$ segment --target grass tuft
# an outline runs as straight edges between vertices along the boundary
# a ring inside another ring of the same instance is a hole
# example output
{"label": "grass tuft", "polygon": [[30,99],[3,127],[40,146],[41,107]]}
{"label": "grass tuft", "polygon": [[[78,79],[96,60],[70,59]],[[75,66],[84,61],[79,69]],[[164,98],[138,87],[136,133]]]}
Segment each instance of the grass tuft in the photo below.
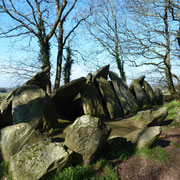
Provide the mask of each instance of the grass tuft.
{"label": "grass tuft", "polygon": [[167,153],[164,151],[162,147],[158,146],[155,147],[151,149],[149,148],[144,148],[136,150],[136,154],[139,155],[141,155],[156,161],[157,162],[161,162],[166,163],[168,159]]}
{"label": "grass tuft", "polygon": [[66,168],[61,172],[58,173],[51,178],[51,180],[81,180],[79,179],[86,180],[100,180],[98,179],[105,180],[118,180],[117,174],[114,172],[113,168],[109,162],[107,160],[103,159],[99,159],[95,164],[87,166],[81,166],[79,165],[75,167],[70,167]]}

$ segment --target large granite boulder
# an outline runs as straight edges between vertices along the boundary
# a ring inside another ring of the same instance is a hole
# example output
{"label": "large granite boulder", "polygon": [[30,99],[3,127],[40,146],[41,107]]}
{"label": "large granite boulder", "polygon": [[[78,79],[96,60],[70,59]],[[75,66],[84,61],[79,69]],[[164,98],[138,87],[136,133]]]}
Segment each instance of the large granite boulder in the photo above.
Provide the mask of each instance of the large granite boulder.
{"label": "large granite boulder", "polygon": [[85,116],[86,115],[90,115],[95,117],[108,118],[107,112],[106,111],[103,106],[102,99],[99,94],[99,90],[98,89],[94,84],[90,83],[88,85],[87,83],[81,92],[81,96],[82,104]]}
{"label": "large granite boulder", "polygon": [[98,83],[100,92],[101,92],[103,99],[103,100],[105,103],[111,119],[118,118],[123,116],[123,111],[121,107],[120,103],[114,91],[109,82],[104,79],[105,78],[100,77],[99,79],[96,79]]}
{"label": "large granite boulder", "polygon": [[111,65],[107,65],[105,66],[104,66],[97,70],[94,74],[92,78],[92,82],[95,83],[97,78],[100,78],[101,77],[107,80],[107,78],[109,71],[109,66]]}
{"label": "large granite boulder", "polygon": [[39,179],[43,180],[49,179],[51,174],[55,173],[60,171],[65,167],[71,162],[72,151],[69,150],[64,148],[64,146],[60,143],[51,143],[47,141],[40,141],[38,142],[33,144],[29,146],[24,146],[24,148],[10,159],[9,168],[9,173],[10,173],[13,180],[39,180]]}
{"label": "large granite boulder", "polygon": [[48,83],[49,79],[49,67],[47,67],[43,69],[39,72],[33,77],[24,84],[24,86],[27,85],[36,85],[45,91],[46,91],[46,87]]}
{"label": "large granite boulder", "polygon": [[[12,102],[13,96],[16,92],[19,89],[17,88],[8,94],[6,98],[5,98],[1,104],[0,109],[2,119],[1,117],[0,122],[0,128],[2,128],[13,124],[12,119]],[[33,77],[25,83],[24,84],[23,86],[30,85],[36,85],[45,91],[46,91],[46,87],[48,79],[48,68],[46,68],[44,69],[38,73]]]}
{"label": "large granite boulder", "polygon": [[111,80],[113,85],[113,87],[120,102],[124,112],[124,114],[127,114],[137,112],[138,108],[137,102],[134,96],[133,96],[125,82],[120,78],[119,77],[116,73],[110,71],[109,74]]}
{"label": "large granite boulder", "polygon": [[86,82],[86,78],[85,77],[81,77],[81,78],[76,79],[62,86],[56,91],[51,95],[52,99],[55,104],[57,113],[62,116],[65,116],[66,114],[66,112],[69,106],[75,98],[80,92],[83,89]]}
{"label": "large granite boulder", "polygon": [[38,86],[34,85],[26,85],[28,86],[23,86],[17,90],[13,97],[12,104],[12,106],[13,124],[23,123],[30,123],[35,129],[44,130],[48,130],[52,128],[56,128],[58,125],[57,117],[55,108],[53,103],[50,97],[41,89]]}
{"label": "large granite boulder", "polygon": [[100,118],[89,116],[91,115],[84,115],[75,120],[75,121],[67,130],[65,140],[65,144],[68,148],[77,153],[82,155],[84,164],[86,165],[92,163],[95,159],[97,155],[97,154],[108,138],[110,133],[110,130],[106,128],[106,126]]}
{"label": "large granite boulder", "polygon": [[158,105],[162,105],[164,100],[163,94],[161,89],[160,88],[156,88],[155,90],[155,94],[157,98],[157,103]]}
{"label": "large granite boulder", "polygon": [[152,88],[148,82],[146,81],[144,81],[143,84],[145,92],[149,102],[153,105],[157,105],[157,98]]}
{"label": "large granite boulder", "polygon": [[0,111],[1,115],[0,122],[0,129],[2,128],[13,124],[12,119],[12,101],[14,93],[18,90],[16,89],[14,90],[7,95],[6,97],[2,102],[0,106]]}
{"label": "large granite boulder", "polygon": [[152,127],[144,128],[134,131],[126,136],[126,138],[127,140],[132,142],[134,145],[135,143],[135,145],[137,149],[146,148],[150,147],[156,140],[160,135],[162,130],[161,126],[154,126]]}
{"label": "large granite boulder", "polygon": [[147,110],[138,112],[136,116],[132,118],[132,122],[133,121],[135,126],[139,128],[143,128],[149,126],[157,125],[161,125],[163,121],[168,114],[168,109],[167,107],[163,107],[155,111],[151,110]]}
{"label": "large granite boulder", "polygon": [[32,126],[26,123],[20,123],[20,124],[9,126],[2,129],[1,128],[0,135],[0,149],[1,155],[4,161],[9,161],[10,157],[14,155],[20,151],[25,145],[29,145],[34,143],[45,138],[40,132],[35,130]]}
{"label": "large granite boulder", "polygon": [[148,102],[146,94],[143,88],[142,87],[144,80],[145,76],[140,76],[142,77],[133,80],[130,86],[130,89],[133,95],[135,96],[139,106],[142,107],[148,104]]}

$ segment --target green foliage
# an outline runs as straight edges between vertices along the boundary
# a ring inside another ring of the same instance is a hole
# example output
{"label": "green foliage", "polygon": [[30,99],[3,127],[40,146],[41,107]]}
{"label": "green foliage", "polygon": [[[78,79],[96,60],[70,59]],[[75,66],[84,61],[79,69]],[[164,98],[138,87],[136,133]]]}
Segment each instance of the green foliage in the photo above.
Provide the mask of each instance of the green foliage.
{"label": "green foliage", "polygon": [[86,180],[87,178],[87,180],[92,176],[93,172],[93,170],[91,166],[81,166],[79,165],[75,167],[70,167],[66,168],[61,172],[55,175],[52,179],[53,180],[78,180],[82,179]]}
{"label": "green foliage", "polygon": [[170,132],[171,132],[171,129],[167,126],[163,126],[162,130],[163,128],[163,131]]}
{"label": "green foliage", "polygon": [[139,155],[141,155],[149,158],[154,160],[158,162],[162,162],[166,163],[168,159],[168,157],[166,153],[163,149],[162,147],[158,146],[155,147],[151,149],[147,148],[144,148],[136,150],[136,154]]}
{"label": "green foliage", "polygon": [[4,161],[0,160],[0,180],[3,176],[7,176],[8,174],[8,163],[6,162],[2,162]]}
{"label": "green foliage", "polygon": [[114,171],[111,165],[108,161],[104,159],[99,159],[95,164],[87,166],[81,166],[79,165],[75,167],[70,167],[66,168],[61,172],[55,175],[50,179],[52,180],[100,180],[98,179],[105,180],[116,180],[118,179],[117,175]]}
{"label": "green foliage", "polygon": [[100,158],[102,159],[99,159],[93,167],[93,169],[95,169],[97,173],[98,174],[90,179],[95,180],[97,179],[98,180],[100,176],[100,179],[103,180],[116,180],[118,179],[117,175],[114,171],[112,166],[107,160]]}
{"label": "green foliage", "polygon": [[66,60],[66,61],[63,68],[64,82],[65,85],[67,83],[70,82],[71,70],[73,62],[72,57],[72,51],[69,45],[68,45],[67,49],[66,47],[67,56],[65,60]]}

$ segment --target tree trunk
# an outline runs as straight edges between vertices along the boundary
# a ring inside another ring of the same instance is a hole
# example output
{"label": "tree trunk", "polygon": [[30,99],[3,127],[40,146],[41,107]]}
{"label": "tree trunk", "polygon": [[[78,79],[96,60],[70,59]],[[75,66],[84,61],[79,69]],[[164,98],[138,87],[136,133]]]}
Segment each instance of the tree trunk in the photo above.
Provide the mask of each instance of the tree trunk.
{"label": "tree trunk", "polygon": [[122,80],[126,82],[126,78],[123,65],[118,54],[116,56],[116,61],[120,74]]}
{"label": "tree trunk", "polygon": [[166,79],[167,79],[168,88],[171,94],[174,95],[175,93],[175,89],[174,85],[171,71],[170,56],[170,38],[169,31],[168,16],[168,7],[167,0],[165,0],[165,5],[164,18],[163,18],[165,26],[166,43],[166,54],[164,58],[165,70]]}
{"label": "tree trunk", "polygon": [[49,42],[44,39],[43,40],[39,40],[40,50],[40,58],[42,65],[42,69],[46,68],[47,66],[49,70],[47,83],[46,90],[47,94],[50,95],[51,93],[51,87],[50,72],[51,68],[50,61],[49,56],[50,58],[50,47]]}
{"label": "tree trunk", "polygon": [[[122,80],[126,82],[126,78],[124,68],[123,62],[120,58],[119,49],[119,44],[120,43],[116,42],[115,49],[116,58],[115,56],[116,60],[116,63],[120,73],[120,75],[122,79]],[[118,39],[117,40],[118,42]]]}
{"label": "tree trunk", "polygon": [[58,48],[57,62],[57,66],[56,73],[55,82],[54,91],[58,89],[60,87],[60,83],[61,75],[62,67],[63,51],[63,45],[64,47],[63,42],[63,28],[59,23],[58,27],[59,31]]}
{"label": "tree trunk", "polygon": [[57,62],[57,66],[56,73],[55,82],[54,91],[58,89],[60,85],[61,74],[62,68],[62,63],[63,53],[63,49],[60,44],[59,46],[58,44],[58,49]]}

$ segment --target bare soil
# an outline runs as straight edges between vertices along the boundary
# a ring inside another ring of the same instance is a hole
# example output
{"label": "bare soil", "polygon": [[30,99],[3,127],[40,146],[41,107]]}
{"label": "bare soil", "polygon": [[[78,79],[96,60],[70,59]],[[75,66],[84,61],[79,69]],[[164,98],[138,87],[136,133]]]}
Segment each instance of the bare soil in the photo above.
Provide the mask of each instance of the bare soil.
{"label": "bare soil", "polygon": [[180,180],[180,148],[175,145],[179,144],[180,146],[180,129],[178,129],[174,127],[169,127],[171,128],[167,131],[163,130],[161,135],[156,143],[156,145],[162,146],[168,155],[168,159],[167,163],[159,163],[145,157],[136,155],[131,156],[129,159],[123,162],[119,162],[115,165],[115,169],[118,175],[119,179],[124,180]]}

